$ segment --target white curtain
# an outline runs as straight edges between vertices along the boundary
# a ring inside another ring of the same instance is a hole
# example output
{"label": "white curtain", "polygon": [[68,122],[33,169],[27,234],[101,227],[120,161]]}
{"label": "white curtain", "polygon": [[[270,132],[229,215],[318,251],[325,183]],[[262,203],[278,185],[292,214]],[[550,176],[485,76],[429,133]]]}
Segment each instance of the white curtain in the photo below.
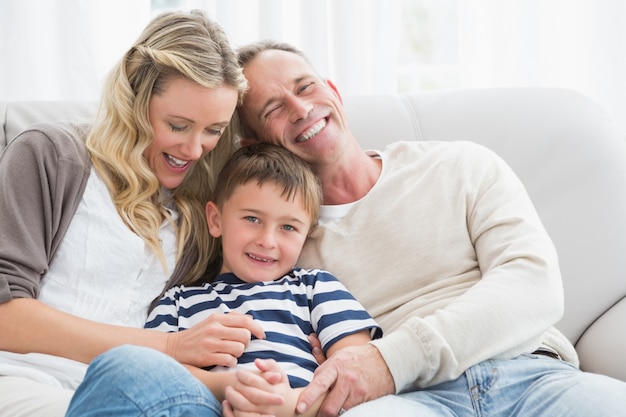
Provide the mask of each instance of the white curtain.
{"label": "white curtain", "polygon": [[291,43],[305,52],[321,75],[333,79],[342,94],[360,94],[396,91],[396,75],[401,23],[402,0],[205,0],[186,0],[186,7],[204,6],[209,12],[224,28],[235,47],[261,39],[273,39]]}
{"label": "white curtain", "polygon": [[150,0],[107,0],[103,1],[77,0],[9,0],[0,3],[0,100],[94,100],[99,96],[103,79],[108,71],[137,36],[150,17]]}
{"label": "white curtain", "polygon": [[332,78],[344,94],[351,94],[395,91],[396,47],[399,36],[400,0],[182,0],[176,1],[124,0],[8,0],[0,3],[0,100],[98,100],[102,84],[106,75],[154,14],[172,8],[182,9],[203,8],[223,26],[234,46],[265,38],[272,38],[292,43],[306,52],[322,75]]}
{"label": "white curtain", "polygon": [[459,86],[466,87],[523,86],[548,86],[574,89],[592,98],[603,106],[614,123],[626,135],[626,2],[622,0],[472,0],[468,1],[458,0],[459,48],[458,52],[460,81]]}
{"label": "white curtain", "polygon": [[393,92],[414,89],[514,86],[554,86],[574,89],[594,99],[606,108],[611,119],[626,134],[626,1],[621,0],[150,0],[3,0],[0,7],[0,100],[96,100],[99,96],[103,78],[155,13],[172,8],[184,9],[203,8],[223,26],[235,47],[259,39],[272,38],[293,43],[307,54],[321,74],[332,79],[344,95]]}

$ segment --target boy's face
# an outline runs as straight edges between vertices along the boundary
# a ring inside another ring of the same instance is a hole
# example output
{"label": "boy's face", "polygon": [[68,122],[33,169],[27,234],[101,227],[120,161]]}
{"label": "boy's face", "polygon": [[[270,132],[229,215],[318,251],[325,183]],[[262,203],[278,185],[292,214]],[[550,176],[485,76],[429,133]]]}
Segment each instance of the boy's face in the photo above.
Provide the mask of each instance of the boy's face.
{"label": "boy's face", "polygon": [[225,201],[221,212],[213,202],[208,203],[206,209],[209,231],[213,237],[222,237],[223,263],[221,273],[232,272],[240,279],[246,282],[262,282],[275,280],[283,276],[295,266],[311,226],[311,219],[304,206],[301,194],[297,193],[294,199],[287,200],[281,194],[282,188],[272,182],[267,182],[260,186],[253,180],[236,188],[232,196]]}

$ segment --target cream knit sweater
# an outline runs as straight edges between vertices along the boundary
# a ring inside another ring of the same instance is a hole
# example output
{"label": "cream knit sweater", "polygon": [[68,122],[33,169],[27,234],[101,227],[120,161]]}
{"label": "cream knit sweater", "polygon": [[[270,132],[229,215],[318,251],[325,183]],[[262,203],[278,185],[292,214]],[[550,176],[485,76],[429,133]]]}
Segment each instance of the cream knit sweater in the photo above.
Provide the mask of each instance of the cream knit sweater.
{"label": "cream knit sweater", "polygon": [[320,225],[308,241],[299,266],[325,268],[338,277],[381,325],[385,333],[384,337],[372,343],[379,349],[393,376],[398,393],[412,386],[424,387],[456,378],[470,366],[490,358],[510,358],[546,345],[558,351],[564,359],[577,364],[576,352],[570,342],[553,327],[563,313],[563,290],[556,252],[522,184],[507,165],[490,150],[470,142],[400,142],[390,145],[381,155],[383,166],[381,176],[370,192],[353,206],[339,222]]}

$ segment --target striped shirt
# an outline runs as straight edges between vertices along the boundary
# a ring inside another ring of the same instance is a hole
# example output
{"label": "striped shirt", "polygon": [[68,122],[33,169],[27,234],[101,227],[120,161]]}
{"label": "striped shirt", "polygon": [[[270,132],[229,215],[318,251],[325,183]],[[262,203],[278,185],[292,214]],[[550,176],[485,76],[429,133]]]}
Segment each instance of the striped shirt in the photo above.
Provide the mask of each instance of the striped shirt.
{"label": "striped shirt", "polygon": [[[214,282],[192,287],[180,286],[169,290],[150,314],[145,327],[170,332],[188,329],[215,313],[237,312],[250,315],[262,325],[266,335],[264,340],[253,338],[238,362],[237,369],[256,369],[253,363],[256,358],[275,359],[288,376],[292,387],[302,387],[309,383],[318,364],[311,352],[312,348],[307,338],[310,333],[318,334],[324,353],[335,342],[348,335],[369,329],[374,339],[382,336],[382,330],[361,305],[333,275],[323,270],[296,268],[282,278],[268,282],[245,283],[230,272],[218,276]],[[212,370],[233,370],[233,368],[212,367]]]}

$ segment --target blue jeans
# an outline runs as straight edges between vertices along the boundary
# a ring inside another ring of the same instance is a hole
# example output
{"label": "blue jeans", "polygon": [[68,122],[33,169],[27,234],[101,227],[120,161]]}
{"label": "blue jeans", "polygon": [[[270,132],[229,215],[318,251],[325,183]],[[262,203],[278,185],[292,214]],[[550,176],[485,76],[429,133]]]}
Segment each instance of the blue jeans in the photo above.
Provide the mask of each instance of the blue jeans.
{"label": "blue jeans", "polygon": [[113,349],[97,357],[89,366],[84,380],[74,394],[65,417],[103,417],[107,416],[126,417],[136,416],[147,417],[185,417],[211,416],[220,417],[222,412],[221,404],[206,387],[173,358],[154,350],[135,346],[122,346]]}
{"label": "blue jeans", "polygon": [[606,376],[583,372],[563,361],[539,355],[523,355],[511,360],[489,360],[471,367],[458,379],[429,388],[381,398],[350,409],[343,417],[374,417],[386,415],[397,417],[413,416],[428,417],[566,417],[605,417],[626,416],[626,383]]}

